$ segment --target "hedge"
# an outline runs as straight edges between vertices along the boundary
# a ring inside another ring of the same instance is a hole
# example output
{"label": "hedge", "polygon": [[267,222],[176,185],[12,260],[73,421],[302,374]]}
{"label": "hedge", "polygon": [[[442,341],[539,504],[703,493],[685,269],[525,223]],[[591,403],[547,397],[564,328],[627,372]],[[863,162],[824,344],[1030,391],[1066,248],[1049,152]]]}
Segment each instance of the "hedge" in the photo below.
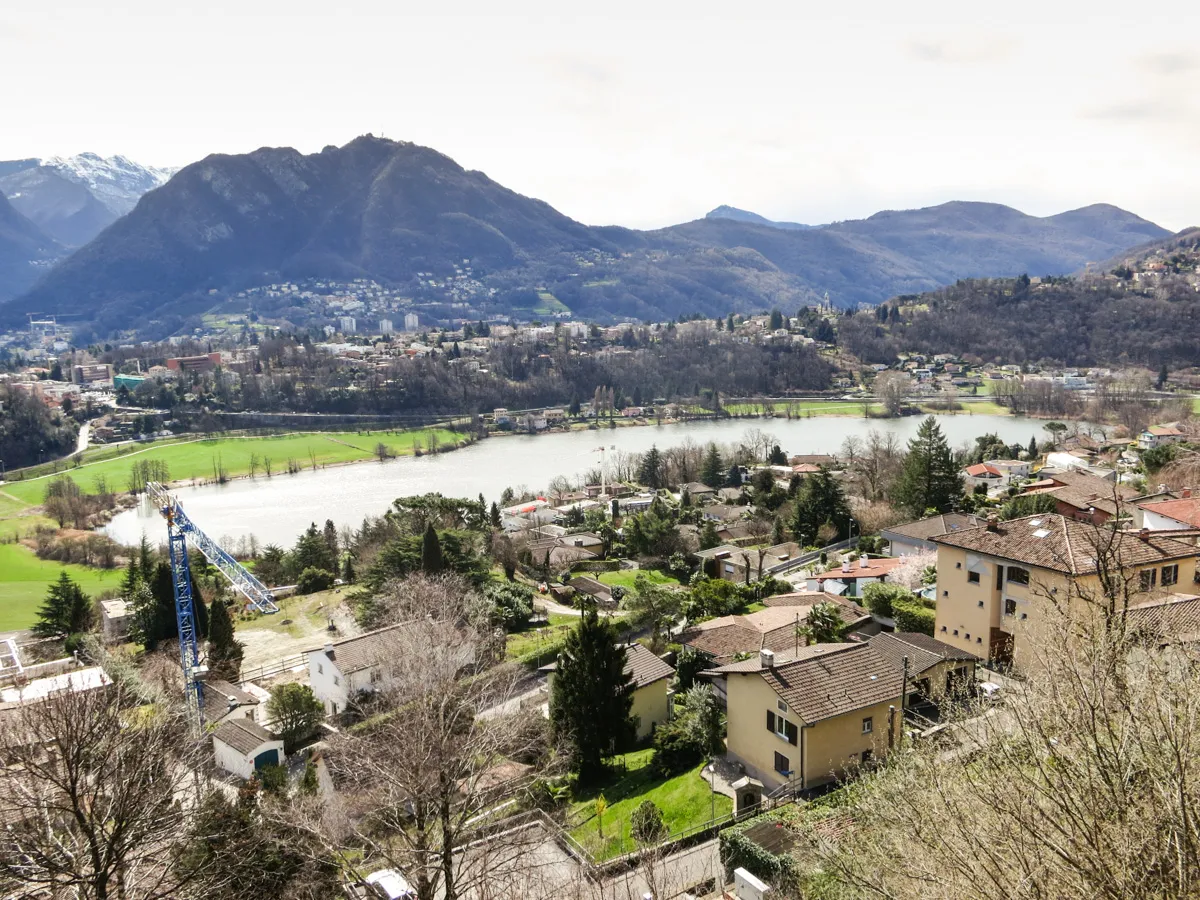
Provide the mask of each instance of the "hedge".
{"label": "hedge", "polygon": [[789,854],[777,855],[770,853],[758,844],[746,837],[745,832],[750,828],[763,822],[783,822],[776,813],[766,813],[737,824],[720,832],[719,839],[719,854],[728,879],[732,879],[733,870],[742,867],[752,874],[784,891],[798,884],[797,860]]}
{"label": "hedge", "polygon": [[892,610],[896,631],[922,633],[932,637],[935,632],[935,611],[926,608],[919,602],[892,602]]}
{"label": "hedge", "polygon": [[621,561],[617,559],[609,560],[585,560],[574,563],[571,567],[571,571],[576,572],[608,572],[620,570]]}

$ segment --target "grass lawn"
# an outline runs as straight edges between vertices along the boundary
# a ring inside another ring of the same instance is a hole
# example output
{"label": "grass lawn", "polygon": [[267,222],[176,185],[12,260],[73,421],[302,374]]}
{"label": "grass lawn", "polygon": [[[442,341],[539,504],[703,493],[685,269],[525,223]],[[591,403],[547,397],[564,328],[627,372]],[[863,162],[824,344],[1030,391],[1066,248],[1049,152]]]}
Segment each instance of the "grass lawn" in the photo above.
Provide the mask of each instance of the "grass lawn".
{"label": "grass lawn", "polygon": [[[672,833],[709,822],[714,809],[717,818],[728,815],[732,809],[732,799],[720,794],[713,795],[706,780],[699,774],[704,764],[667,780],[655,779],[649,767],[652,751],[648,749],[628,754],[624,757],[628,770],[602,784],[579,792],[572,808],[573,819],[587,819],[570,831],[571,836],[592,852],[596,859],[605,860],[637,849],[629,831],[633,810],[645,800],[652,800],[661,810],[665,827]],[[603,817],[603,838],[594,814],[594,799],[602,793],[609,805]]]}
{"label": "grass lawn", "polygon": [[[780,401],[772,404],[775,415],[786,415],[789,410],[793,417],[829,415],[850,416],[863,416],[863,402],[839,400],[805,400],[801,401]],[[746,415],[761,414],[764,410],[764,404],[755,402],[725,404],[723,408],[732,415]],[[870,408],[873,413],[882,412],[882,406],[873,402]]]}
{"label": "grass lawn", "polygon": [[613,572],[606,572],[598,573],[594,576],[603,583],[613,586],[620,586],[632,591],[635,585],[636,578],[640,575],[644,576],[653,585],[669,584],[676,585],[680,584],[679,580],[673,576],[654,570],[642,570],[620,570]]}
{"label": "grass lawn", "polygon": [[123,569],[106,570],[39,559],[32,551],[18,544],[0,544],[0,631],[29,628],[36,620],[36,614],[44,599],[49,584],[57,579],[64,569],[88,594],[95,595],[103,591],[117,589],[123,575]]}
{"label": "grass lawn", "polygon": [[[445,429],[417,429],[396,432],[378,431],[367,432],[313,433],[272,436],[234,437],[145,446],[120,456],[72,468],[68,471],[84,491],[94,492],[97,478],[104,477],[112,490],[126,490],[129,473],[135,460],[163,460],[167,465],[170,480],[213,479],[218,460],[230,477],[249,473],[251,456],[255,454],[259,460],[270,459],[275,473],[286,472],[288,460],[293,458],[304,468],[311,467],[314,456],[317,465],[372,459],[377,444],[384,443],[397,455],[409,455],[417,448],[426,448],[430,432],[444,445],[453,443],[460,437]],[[8,482],[4,488],[5,494],[30,504],[41,504],[50,476],[31,480]]]}
{"label": "grass lawn", "polygon": [[530,628],[509,634],[506,639],[506,655],[511,661],[560,644],[570,630],[578,621],[578,617],[551,612],[548,625],[536,628]]}

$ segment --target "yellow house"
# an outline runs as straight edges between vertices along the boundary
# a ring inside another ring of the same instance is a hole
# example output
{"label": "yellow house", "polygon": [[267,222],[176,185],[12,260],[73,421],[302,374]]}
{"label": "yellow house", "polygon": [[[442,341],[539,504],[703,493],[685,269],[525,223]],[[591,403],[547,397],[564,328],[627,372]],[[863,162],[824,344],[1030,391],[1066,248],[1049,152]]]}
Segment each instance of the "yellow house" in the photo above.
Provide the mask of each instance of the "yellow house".
{"label": "yellow house", "polygon": [[937,606],[934,636],[947,644],[1002,665],[1028,666],[1051,604],[1064,604],[1072,613],[1083,614],[1080,604],[1095,604],[1101,609],[1106,602],[1100,572],[1111,573],[1110,582],[1127,587],[1130,606],[1145,603],[1160,597],[1193,589],[1198,548],[1192,541],[1150,532],[1119,532],[1049,513],[1000,522],[932,538],[937,545]]}
{"label": "yellow house", "polygon": [[750,660],[735,663],[704,673],[727,680],[727,754],[741,763],[749,776],[759,779],[769,791],[789,782],[797,791],[836,780],[859,765],[884,757],[901,735],[902,672],[869,643],[812,644],[780,655],[765,649]]}
{"label": "yellow house", "polygon": [[927,701],[940,704],[946,697],[961,699],[974,693],[976,665],[981,661],[975,654],[942,642],[923,633],[899,632],[884,632],[870,637],[870,643],[908,677],[906,708]]}
{"label": "yellow house", "polygon": [[[626,646],[626,662],[624,670],[631,678],[634,686],[631,715],[637,717],[636,737],[640,741],[651,735],[656,728],[671,719],[671,686],[675,673],[675,669],[641,644],[632,643]],[[546,692],[550,692],[557,663],[552,663],[539,668],[547,675]]]}

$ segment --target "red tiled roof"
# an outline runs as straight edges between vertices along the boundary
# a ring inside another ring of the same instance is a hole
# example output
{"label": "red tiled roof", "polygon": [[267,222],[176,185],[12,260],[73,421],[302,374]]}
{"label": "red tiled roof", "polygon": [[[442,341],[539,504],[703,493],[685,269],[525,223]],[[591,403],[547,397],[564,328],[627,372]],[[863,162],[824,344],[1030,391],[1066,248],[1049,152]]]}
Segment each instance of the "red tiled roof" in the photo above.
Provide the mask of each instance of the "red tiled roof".
{"label": "red tiled roof", "polygon": [[841,568],[830,570],[815,576],[816,580],[821,581],[834,579],[843,580],[852,580],[862,578],[878,578],[886,575],[903,562],[903,558],[880,558],[876,559],[868,559],[867,567],[862,566],[858,560],[853,560],[850,567],[850,571],[844,572]]}
{"label": "red tiled roof", "polygon": [[1200,527],[1200,498],[1192,497],[1160,501],[1152,503],[1139,504],[1141,509],[1167,517],[1194,527]]}

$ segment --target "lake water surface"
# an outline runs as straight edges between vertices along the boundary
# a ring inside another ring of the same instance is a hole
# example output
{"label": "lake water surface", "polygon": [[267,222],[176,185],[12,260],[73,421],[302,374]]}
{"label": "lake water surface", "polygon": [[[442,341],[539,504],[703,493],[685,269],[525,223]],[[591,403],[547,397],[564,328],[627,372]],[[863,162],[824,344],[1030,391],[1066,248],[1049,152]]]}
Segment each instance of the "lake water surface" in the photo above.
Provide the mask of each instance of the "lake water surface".
{"label": "lake water surface", "polygon": [[[557,474],[575,478],[599,465],[598,446],[614,446],[624,452],[643,452],[656,444],[661,450],[684,442],[733,444],[754,427],[774,436],[788,454],[835,454],[848,436],[864,437],[871,429],[895,433],[902,442],[912,437],[923,418],[869,419],[854,417],[815,417],[803,419],[733,419],[531,436],[517,435],[491,438],[452,453],[359,464],[176,490],[190,517],[215,539],[255,534],[260,542],[289,546],[311,522],[358,526],[366,515],[381,515],[397,497],[436,491],[448,496],[475,497],[482,493],[488,501],[498,500],[505,487],[543,490]],[[937,417],[950,445],[956,448],[992,431],[1008,443],[1027,445],[1031,436],[1045,437],[1042,420],[1000,416],[958,414]],[[165,539],[165,524],[155,511],[144,506],[116,515],[106,530],[117,541],[133,545],[145,534],[155,543]]]}

